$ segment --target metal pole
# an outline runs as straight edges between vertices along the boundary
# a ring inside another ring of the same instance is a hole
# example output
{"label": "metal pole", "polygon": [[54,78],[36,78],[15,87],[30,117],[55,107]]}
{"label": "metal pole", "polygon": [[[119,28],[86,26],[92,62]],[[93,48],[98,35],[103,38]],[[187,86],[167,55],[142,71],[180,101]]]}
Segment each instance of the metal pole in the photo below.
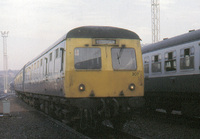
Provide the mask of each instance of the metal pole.
{"label": "metal pole", "polygon": [[3,63],[4,77],[4,93],[7,93],[8,87],[7,83],[8,81],[8,74],[7,76],[8,72],[8,68],[7,57],[7,41],[6,40],[8,36],[9,31],[1,31],[1,32],[3,39]]}
{"label": "metal pole", "polygon": [[151,0],[151,14],[152,18],[151,16],[152,20],[152,43],[154,43],[160,40],[160,4],[159,0]]}

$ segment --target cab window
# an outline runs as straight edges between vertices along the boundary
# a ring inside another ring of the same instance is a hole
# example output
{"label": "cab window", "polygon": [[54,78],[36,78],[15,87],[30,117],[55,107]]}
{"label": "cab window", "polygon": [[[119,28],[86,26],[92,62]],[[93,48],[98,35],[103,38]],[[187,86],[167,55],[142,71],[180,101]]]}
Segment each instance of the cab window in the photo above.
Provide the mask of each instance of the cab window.
{"label": "cab window", "polygon": [[111,49],[112,61],[112,65],[114,70],[136,70],[137,68],[136,58],[135,49],[131,48],[125,48],[121,47],[123,48],[113,48]]}
{"label": "cab window", "polygon": [[101,69],[101,49],[99,48],[75,48],[74,51],[74,64],[76,69]]}

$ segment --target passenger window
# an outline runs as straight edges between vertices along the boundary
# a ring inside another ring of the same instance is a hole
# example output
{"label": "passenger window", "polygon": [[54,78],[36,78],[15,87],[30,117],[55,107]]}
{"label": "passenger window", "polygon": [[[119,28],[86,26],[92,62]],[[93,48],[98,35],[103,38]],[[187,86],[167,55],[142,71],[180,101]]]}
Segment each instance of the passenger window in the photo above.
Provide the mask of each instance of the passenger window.
{"label": "passenger window", "polygon": [[59,57],[59,49],[58,48],[56,49],[55,58],[57,58]]}
{"label": "passenger window", "polygon": [[52,54],[51,52],[49,57],[50,61],[52,61]]}
{"label": "passenger window", "polygon": [[48,75],[48,58],[45,58],[45,71],[44,69],[45,75]]}
{"label": "passenger window", "polygon": [[176,51],[171,52],[165,53],[165,71],[175,71],[176,69]]}
{"label": "passenger window", "polygon": [[149,73],[149,57],[145,57],[144,60],[144,71],[145,73]]}
{"label": "passenger window", "polygon": [[39,61],[37,61],[37,68],[39,68]]}
{"label": "passenger window", "polygon": [[157,55],[152,56],[152,72],[161,72],[161,54]]}
{"label": "passenger window", "polygon": [[40,66],[42,66],[42,58],[40,61]]}
{"label": "passenger window", "polygon": [[188,69],[193,69],[194,67],[194,51],[195,51],[194,47],[190,47],[192,48],[181,49],[180,53],[181,51],[180,60],[180,68],[181,70]]}

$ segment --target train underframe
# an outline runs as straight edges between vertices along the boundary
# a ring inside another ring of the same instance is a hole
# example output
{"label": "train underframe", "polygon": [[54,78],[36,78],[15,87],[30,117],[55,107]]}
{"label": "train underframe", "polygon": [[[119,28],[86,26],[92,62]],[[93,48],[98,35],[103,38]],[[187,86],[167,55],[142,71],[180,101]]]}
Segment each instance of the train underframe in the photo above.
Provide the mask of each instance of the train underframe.
{"label": "train underframe", "polygon": [[160,109],[158,108],[164,109],[169,113],[173,112],[172,111],[172,110],[176,110],[181,111],[182,114],[188,116],[193,117],[191,116],[196,116],[200,117],[200,83],[199,85],[200,74],[191,74],[189,75],[171,76],[161,77],[149,78],[145,78],[145,91],[144,95],[146,103],[146,106],[151,108],[154,109]]}
{"label": "train underframe", "polygon": [[141,107],[144,106],[144,98],[142,97],[137,97],[127,98],[123,97],[117,98],[83,98],[77,99],[73,98],[69,99],[62,97],[49,96],[45,95],[35,94],[31,93],[17,92],[18,96],[24,101],[28,104],[37,109],[42,111],[56,119],[57,119],[63,122],[68,125],[69,125],[78,130],[81,130],[96,129],[101,125],[103,121],[108,120],[112,123],[114,128],[122,128],[124,123],[132,118],[132,111]]}
{"label": "train underframe", "polygon": [[[157,96],[154,91],[154,93],[149,93],[147,94],[151,94],[150,96],[145,95],[145,105],[146,107],[154,110],[157,109],[165,109],[168,114],[172,114],[170,113],[174,110],[181,111],[182,115],[192,117],[200,117],[200,103],[199,94],[195,93],[191,93],[186,95],[186,93],[184,96],[184,93],[175,93],[178,95],[174,96],[174,92],[173,94],[168,92],[167,95],[159,95],[165,93],[157,93]],[[155,95],[151,95],[153,94]]]}

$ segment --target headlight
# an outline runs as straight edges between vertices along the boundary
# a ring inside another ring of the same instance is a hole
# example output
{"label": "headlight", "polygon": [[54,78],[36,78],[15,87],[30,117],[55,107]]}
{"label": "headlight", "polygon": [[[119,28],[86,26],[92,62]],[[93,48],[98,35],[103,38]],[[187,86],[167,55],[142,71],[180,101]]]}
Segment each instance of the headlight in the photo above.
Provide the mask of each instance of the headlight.
{"label": "headlight", "polygon": [[129,89],[132,91],[135,90],[135,85],[133,83],[129,85]]}
{"label": "headlight", "polygon": [[85,91],[85,85],[84,84],[80,84],[79,87],[79,91]]}

